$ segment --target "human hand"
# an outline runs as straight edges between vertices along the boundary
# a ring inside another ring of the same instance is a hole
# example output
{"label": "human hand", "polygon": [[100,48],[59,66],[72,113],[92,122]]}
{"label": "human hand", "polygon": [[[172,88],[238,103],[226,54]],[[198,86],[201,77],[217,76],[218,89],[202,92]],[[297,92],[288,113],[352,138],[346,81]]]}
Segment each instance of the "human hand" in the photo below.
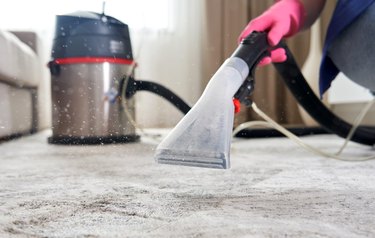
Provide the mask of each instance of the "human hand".
{"label": "human hand", "polygon": [[[255,31],[267,31],[268,33],[267,37],[269,42],[270,46],[276,46],[280,41],[284,37],[289,37],[295,35],[301,28],[303,26],[305,11],[303,4],[298,0],[280,0],[273,5],[261,15],[249,22],[240,35],[238,41],[240,42],[252,32]],[[264,58],[260,61],[259,65],[264,65],[268,64],[272,62],[282,62],[286,60],[286,54],[284,48],[276,48],[270,52],[270,56]]]}

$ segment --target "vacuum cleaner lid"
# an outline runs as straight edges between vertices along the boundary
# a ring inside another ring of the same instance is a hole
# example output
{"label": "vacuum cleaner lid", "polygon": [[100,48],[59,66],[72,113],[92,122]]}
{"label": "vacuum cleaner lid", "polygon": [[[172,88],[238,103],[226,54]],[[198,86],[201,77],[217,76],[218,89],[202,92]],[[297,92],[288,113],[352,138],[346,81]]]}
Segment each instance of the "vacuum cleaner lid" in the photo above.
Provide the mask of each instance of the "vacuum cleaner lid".
{"label": "vacuum cleaner lid", "polygon": [[78,11],[65,15],[58,15],[56,18],[56,23],[55,36],[52,49],[52,58],[55,59],[60,58],[83,57],[111,57],[131,60],[133,59],[129,32],[128,26],[120,21],[112,17],[106,15],[93,12]]}

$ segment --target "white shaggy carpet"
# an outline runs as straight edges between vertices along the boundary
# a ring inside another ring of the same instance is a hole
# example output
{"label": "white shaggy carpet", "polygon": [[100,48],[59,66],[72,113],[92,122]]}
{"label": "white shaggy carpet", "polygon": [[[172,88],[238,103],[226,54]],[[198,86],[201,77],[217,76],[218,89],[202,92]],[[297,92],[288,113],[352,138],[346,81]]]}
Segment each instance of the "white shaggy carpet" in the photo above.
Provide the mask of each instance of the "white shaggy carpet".
{"label": "white shaggy carpet", "polygon": [[[146,138],[141,143],[97,146],[62,146],[46,144],[49,131],[0,144],[0,237],[375,237],[375,161],[359,162],[344,162],[320,157],[305,151],[286,138],[260,139],[235,139],[232,146],[230,171],[155,164],[153,157],[156,142]],[[335,152],[343,140],[333,135],[303,137],[305,141],[325,151]],[[375,155],[373,148],[351,143],[344,154],[352,156]]]}

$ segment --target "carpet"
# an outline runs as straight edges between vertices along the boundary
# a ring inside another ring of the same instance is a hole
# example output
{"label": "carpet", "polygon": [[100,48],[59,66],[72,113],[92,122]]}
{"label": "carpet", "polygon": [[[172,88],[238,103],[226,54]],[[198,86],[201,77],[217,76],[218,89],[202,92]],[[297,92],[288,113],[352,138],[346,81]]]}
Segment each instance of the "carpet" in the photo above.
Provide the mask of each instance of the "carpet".
{"label": "carpet", "polygon": [[[153,159],[153,154],[158,141],[143,137],[140,143],[88,146],[48,145],[49,130],[40,133],[0,144],[0,237],[375,237],[375,161],[357,162],[345,162],[321,157],[306,151],[286,138],[252,139],[234,139],[231,151],[231,170],[220,170],[156,164]],[[304,141],[325,151],[336,152],[344,140],[333,135],[304,136]],[[374,155],[374,149],[350,142],[344,154],[350,156]]]}

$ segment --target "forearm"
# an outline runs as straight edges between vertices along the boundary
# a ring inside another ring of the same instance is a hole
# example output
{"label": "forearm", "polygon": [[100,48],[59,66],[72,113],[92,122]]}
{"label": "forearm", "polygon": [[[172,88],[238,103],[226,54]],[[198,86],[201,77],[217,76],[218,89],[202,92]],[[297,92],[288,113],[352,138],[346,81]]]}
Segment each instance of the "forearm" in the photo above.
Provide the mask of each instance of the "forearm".
{"label": "forearm", "polygon": [[308,29],[315,21],[320,15],[323,9],[326,2],[326,0],[300,0],[301,2],[302,3],[303,3],[305,11],[305,17],[303,26],[301,29],[301,30]]}

